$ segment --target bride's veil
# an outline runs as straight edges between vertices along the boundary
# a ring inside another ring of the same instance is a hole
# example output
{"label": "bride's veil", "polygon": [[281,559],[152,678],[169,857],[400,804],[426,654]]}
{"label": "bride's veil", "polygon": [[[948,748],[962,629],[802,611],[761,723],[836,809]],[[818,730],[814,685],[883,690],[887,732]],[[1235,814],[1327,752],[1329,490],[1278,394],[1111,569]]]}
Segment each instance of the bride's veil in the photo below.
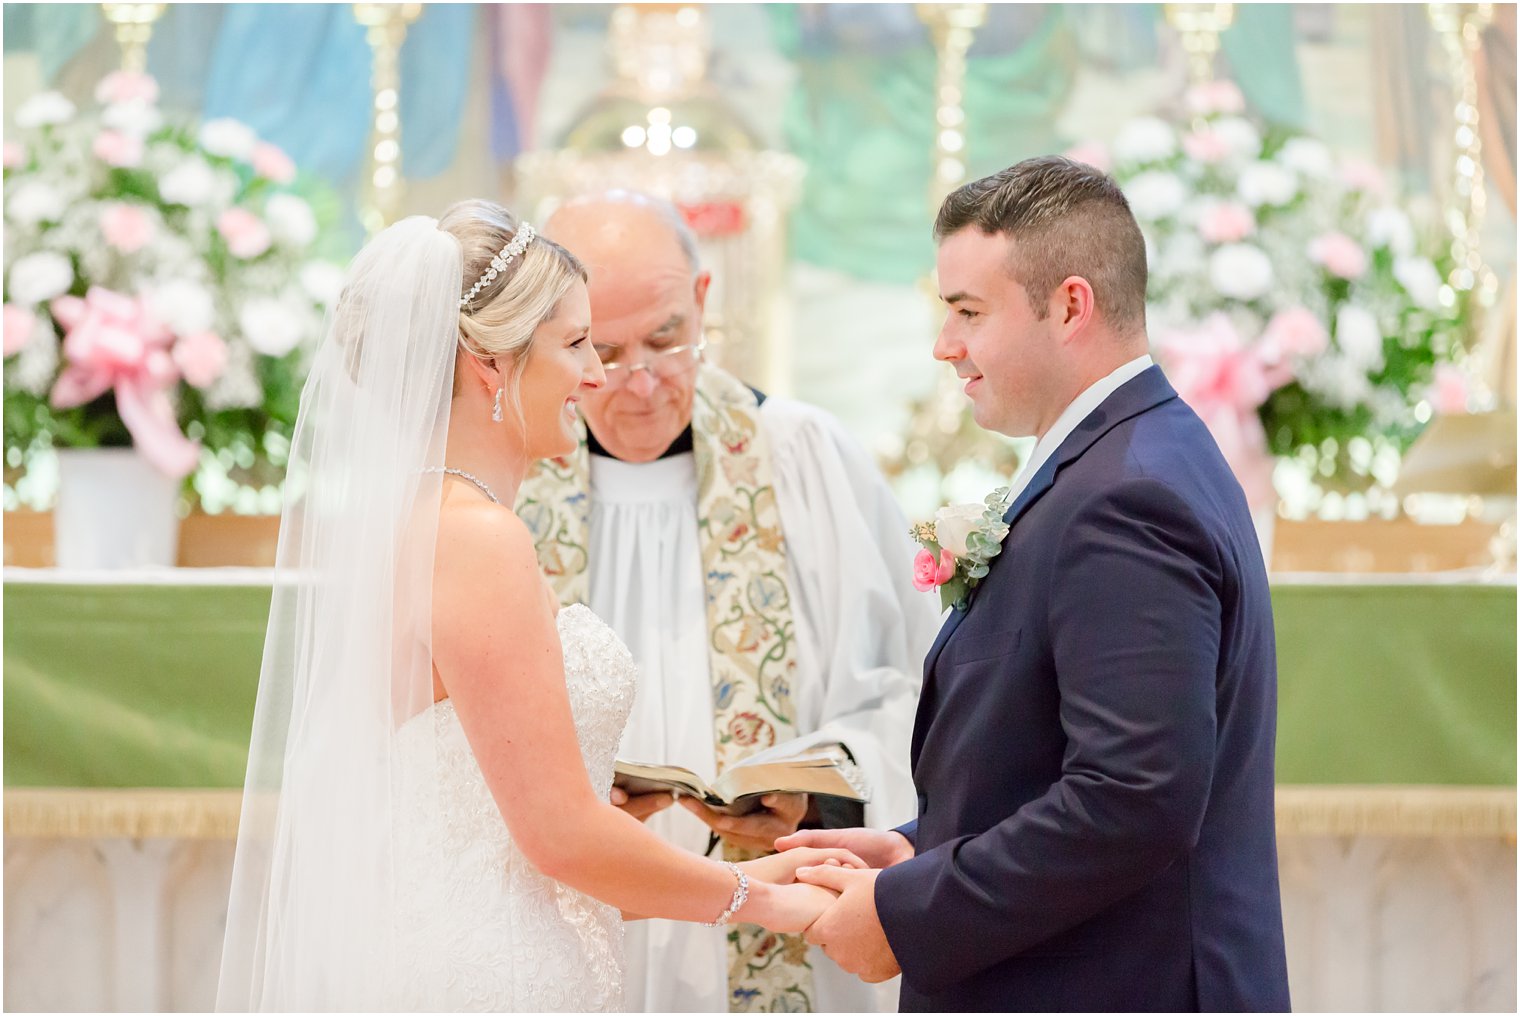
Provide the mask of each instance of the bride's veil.
{"label": "bride's veil", "polygon": [[402,796],[437,759],[431,722],[412,723],[406,730],[408,768],[401,765],[400,729],[432,704],[430,621],[434,543],[458,336],[461,246],[431,218],[411,217],[384,230],[356,256],[303,390],[284,499],[271,610],[252,734],[217,1000],[218,1010],[383,1009],[386,975],[396,962],[397,894],[411,874],[399,842],[417,816],[401,806]]}

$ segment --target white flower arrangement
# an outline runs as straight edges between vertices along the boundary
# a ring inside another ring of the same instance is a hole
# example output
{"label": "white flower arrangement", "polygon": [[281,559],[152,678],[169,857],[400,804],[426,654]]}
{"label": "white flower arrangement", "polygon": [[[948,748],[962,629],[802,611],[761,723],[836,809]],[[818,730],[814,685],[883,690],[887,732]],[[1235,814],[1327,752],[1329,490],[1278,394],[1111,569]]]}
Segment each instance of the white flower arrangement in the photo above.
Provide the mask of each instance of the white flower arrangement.
{"label": "white flower arrangement", "polygon": [[246,461],[279,457],[294,424],[306,350],[313,344],[341,281],[341,268],[313,256],[319,218],[307,200],[292,191],[297,171],[288,156],[236,120],[211,120],[199,128],[167,116],[157,107],[157,84],[147,75],[119,72],[103,78],[95,94],[101,106],[82,112],[57,92],[33,96],[20,106],[5,146],[4,346],[7,450],[13,466],[39,442],[63,446],[132,445],[163,472],[179,478],[197,469],[203,450]]}
{"label": "white flower arrangement", "polygon": [[1444,282],[1444,263],[1432,238],[1422,236],[1374,166],[1337,156],[1318,139],[1262,129],[1243,117],[1244,99],[1229,81],[1189,89],[1178,126],[1148,115],[1121,127],[1110,149],[1088,142],[1069,154],[1112,173],[1123,188],[1145,236],[1150,264],[1148,326],[1156,351],[1175,386],[1210,426],[1254,504],[1271,501],[1273,456],[1302,458],[1321,480],[1365,471],[1347,453],[1358,438],[1402,448],[1417,433],[1434,391],[1452,394],[1448,376],[1437,379],[1438,368],[1458,350],[1463,298]]}

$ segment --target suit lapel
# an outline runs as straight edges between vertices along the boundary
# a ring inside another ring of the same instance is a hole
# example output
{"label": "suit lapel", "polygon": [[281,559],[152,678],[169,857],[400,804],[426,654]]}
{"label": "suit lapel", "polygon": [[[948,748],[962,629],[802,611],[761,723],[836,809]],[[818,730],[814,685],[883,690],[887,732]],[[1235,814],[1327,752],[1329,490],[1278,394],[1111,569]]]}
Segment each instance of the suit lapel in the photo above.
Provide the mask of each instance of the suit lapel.
{"label": "suit lapel", "polygon": [[[1044,463],[1004,513],[1004,521],[1012,528],[1037,500],[1052,487],[1061,468],[1076,460],[1101,437],[1119,423],[1177,396],[1158,366],[1151,366],[1118,388],[1081,422]],[[939,656],[954,633],[974,605],[979,587],[972,590],[965,610],[952,610],[926,657],[924,669],[924,680],[927,685]],[[989,563],[994,569],[1003,558],[1002,553]]]}

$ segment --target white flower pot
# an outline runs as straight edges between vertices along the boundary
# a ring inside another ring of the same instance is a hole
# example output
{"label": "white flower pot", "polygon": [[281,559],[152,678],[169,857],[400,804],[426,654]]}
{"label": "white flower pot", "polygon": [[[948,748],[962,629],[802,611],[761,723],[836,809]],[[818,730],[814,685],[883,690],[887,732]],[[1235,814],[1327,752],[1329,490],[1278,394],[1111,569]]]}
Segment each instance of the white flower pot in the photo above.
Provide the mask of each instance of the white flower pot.
{"label": "white flower pot", "polygon": [[1277,502],[1273,502],[1252,508],[1251,513],[1266,569],[1269,574],[1273,571],[1272,557],[1277,515]]}
{"label": "white flower pot", "polygon": [[63,449],[58,450],[59,484],[54,520],[56,565],[65,569],[125,569],[141,567],[173,567],[176,562],[179,519],[176,506],[182,481],[163,475],[131,448]]}

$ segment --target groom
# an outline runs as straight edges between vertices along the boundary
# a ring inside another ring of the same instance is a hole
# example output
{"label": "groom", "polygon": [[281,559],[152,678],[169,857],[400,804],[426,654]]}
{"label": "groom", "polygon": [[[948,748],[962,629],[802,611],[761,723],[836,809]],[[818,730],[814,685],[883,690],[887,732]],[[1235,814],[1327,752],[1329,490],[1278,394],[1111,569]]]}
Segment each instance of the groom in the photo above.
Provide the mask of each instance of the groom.
{"label": "groom", "polygon": [[807,935],[845,968],[873,982],[903,972],[903,1010],[1287,1010],[1289,1003],[1274,837],[1275,655],[1268,583],[1244,496],[1208,432],[1145,353],[1145,243],[1122,193],[1107,175],[1063,158],[1035,158],[960,188],[944,202],[935,225],[940,291],[950,311],[933,355],[956,366],[981,427],[1039,439],[1006,509],[1011,530],[966,609],[952,611],[928,657],[911,749],[919,818],[895,831],[815,830],[784,837],[776,846],[834,843],[852,848],[878,870],[812,869],[805,878],[842,894]]}

